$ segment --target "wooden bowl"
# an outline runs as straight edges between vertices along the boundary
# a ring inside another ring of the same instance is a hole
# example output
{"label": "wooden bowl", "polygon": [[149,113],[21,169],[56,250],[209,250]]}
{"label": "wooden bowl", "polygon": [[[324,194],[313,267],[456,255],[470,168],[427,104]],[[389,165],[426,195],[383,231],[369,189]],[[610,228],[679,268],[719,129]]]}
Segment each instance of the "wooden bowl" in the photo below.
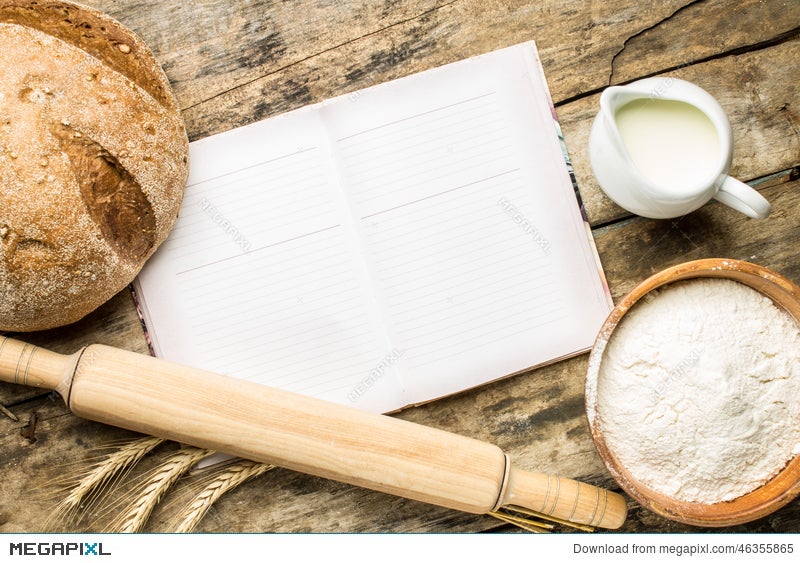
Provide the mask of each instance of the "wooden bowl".
{"label": "wooden bowl", "polygon": [[593,440],[602,459],[613,477],[628,494],[643,506],[669,519],[698,526],[721,527],[749,522],[769,514],[793,500],[800,492],[800,455],[794,457],[783,470],[762,486],[734,500],[714,503],[687,502],[673,499],[646,486],[628,471],[609,448],[604,438],[602,421],[597,411],[597,389],[601,363],[606,346],[615,328],[634,304],[651,291],[666,284],[693,278],[706,277],[731,279],[745,284],[768,296],[800,323],[800,288],[780,275],[758,265],[730,259],[704,259],[681,264],[667,269],[652,276],[637,286],[617,304],[601,328],[590,356],[586,382],[586,406],[588,422]]}

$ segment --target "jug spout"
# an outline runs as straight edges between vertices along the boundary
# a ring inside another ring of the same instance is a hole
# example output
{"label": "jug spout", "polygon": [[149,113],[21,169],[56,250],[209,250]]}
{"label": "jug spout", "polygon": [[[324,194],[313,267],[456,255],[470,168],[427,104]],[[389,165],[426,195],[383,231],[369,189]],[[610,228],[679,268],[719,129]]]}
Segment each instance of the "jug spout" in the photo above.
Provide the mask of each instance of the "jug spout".
{"label": "jug spout", "polygon": [[622,98],[626,97],[627,88],[623,86],[610,86],[603,91],[600,98],[600,105],[601,111],[606,113],[613,117],[613,113],[622,105],[624,105]]}
{"label": "jug spout", "polygon": [[614,113],[622,106],[634,100],[645,98],[654,98],[653,92],[636,85],[629,85],[625,86],[610,86],[603,91],[600,98],[600,104],[601,112],[606,113],[609,118],[613,119]]}
{"label": "jug spout", "polygon": [[617,126],[616,119],[616,113],[622,106],[639,97],[627,86],[612,86],[605,89],[600,96],[600,106],[593,132],[593,143],[598,146],[602,145],[605,154],[613,154],[615,158],[627,164],[631,164],[628,153]]}

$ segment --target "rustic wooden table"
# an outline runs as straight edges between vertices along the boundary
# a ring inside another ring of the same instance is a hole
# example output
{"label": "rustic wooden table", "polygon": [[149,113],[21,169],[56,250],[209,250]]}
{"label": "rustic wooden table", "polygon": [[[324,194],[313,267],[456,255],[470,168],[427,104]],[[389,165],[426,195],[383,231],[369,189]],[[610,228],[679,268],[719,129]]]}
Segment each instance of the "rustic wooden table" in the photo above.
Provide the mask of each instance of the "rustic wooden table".
{"label": "rustic wooden table", "polygon": [[[205,0],[185,2],[86,0],[137,32],[150,45],[173,84],[192,140],[357,89],[526,40],[536,39],[608,280],[615,300],[653,272],[683,261],[705,257],[727,257],[756,262],[800,283],[800,2],[779,0],[562,1],[410,0],[405,1]],[[680,219],[659,221],[630,216],[602,195],[591,172],[587,154],[588,131],[603,87],[653,75],[686,78],[711,92],[731,116],[735,146],[732,174],[758,188],[773,204],[772,216],[757,222],[714,202]],[[615,489],[591,442],[582,408],[586,354],[448,399],[402,412],[399,417],[496,443],[511,454],[520,466],[563,475]],[[505,528],[494,518],[464,514],[282,470],[273,470],[245,484],[220,499],[201,524],[199,531],[481,531]],[[0,414],[0,532],[59,529],[46,520],[60,493],[53,481],[84,466],[100,446],[132,437],[131,433],[74,418],[57,396],[30,389],[1,384],[0,401],[19,421]],[[61,352],[72,352],[86,343],[99,342],[143,352],[148,349],[129,292],[123,292],[88,318],[64,329],[18,336]],[[728,531],[800,532],[800,504],[796,501],[772,515]],[[630,514],[623,531],[702,531],[663,519],[629,501]],[[165,531],[176,506],[166,501],[151,517],[147,530]],[[144,461],[152,465],[177,445],[167,444]],[[88,530],[97,526],[89,516],[78,528]]]}

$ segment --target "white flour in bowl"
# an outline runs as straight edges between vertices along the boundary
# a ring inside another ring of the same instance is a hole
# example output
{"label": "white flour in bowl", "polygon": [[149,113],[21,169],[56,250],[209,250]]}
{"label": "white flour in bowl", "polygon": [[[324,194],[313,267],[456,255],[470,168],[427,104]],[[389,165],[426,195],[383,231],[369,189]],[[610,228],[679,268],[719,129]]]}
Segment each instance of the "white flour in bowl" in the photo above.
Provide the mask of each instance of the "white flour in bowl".
{"label": "white flour in bowl", "polygon": [[700,277],[662,288],[638,302],[616,327],[603,356],[597,383],[597,414],[607,446],[633,477],[656,491],[682,501],[710,503],[732,500],[757,488],[781,470],[800,450],[800,328],[791,316],[754,289],[734,281]]}

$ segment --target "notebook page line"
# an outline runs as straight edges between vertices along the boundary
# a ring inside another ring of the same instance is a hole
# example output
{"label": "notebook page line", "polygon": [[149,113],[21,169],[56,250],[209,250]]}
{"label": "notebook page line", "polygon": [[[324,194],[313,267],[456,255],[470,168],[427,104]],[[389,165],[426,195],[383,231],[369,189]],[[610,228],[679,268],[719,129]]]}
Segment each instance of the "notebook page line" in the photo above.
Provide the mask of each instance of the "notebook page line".
{"label": "notebook page line", "polygon": [[438,107],[409,116],[387,123],[383,123],[374,127],[362,130],[349,135],[337,138],[337,142],[347,141],[351,138],[367,133],[378,130],[390,125],[398,125],[408,120],[417,119],[450,108],[455,108],[464,104],[468,104],[494,94],[494,92],[486,92],[464,99],[460,100]]}
{"label": "notebook page line", "polygon": [[518,169],[513,169],[501,172],[492,176],[475,180],[466,184],[454,187],[444,191],[428,195],[424,197],[411,201],[403,203],[391,208],[381,210],[361,217],[362,220],[380,215],[411,205],[423,202],[427,200],[442,196],[448,193],[464,189],[480,183],[516,172]]}
{"label": "notebook page line", "polygon": [[[292,242],[323,233],[339,228],[341,225],[333,225],[308,233],[301,234],[291,238],[274,242],[254,249],[249,253],[255,253]],[[202,269],[238,259],[242,259],[243,255],[235,255],[208,262],[177,272],[177,275],[182,275]]]}

